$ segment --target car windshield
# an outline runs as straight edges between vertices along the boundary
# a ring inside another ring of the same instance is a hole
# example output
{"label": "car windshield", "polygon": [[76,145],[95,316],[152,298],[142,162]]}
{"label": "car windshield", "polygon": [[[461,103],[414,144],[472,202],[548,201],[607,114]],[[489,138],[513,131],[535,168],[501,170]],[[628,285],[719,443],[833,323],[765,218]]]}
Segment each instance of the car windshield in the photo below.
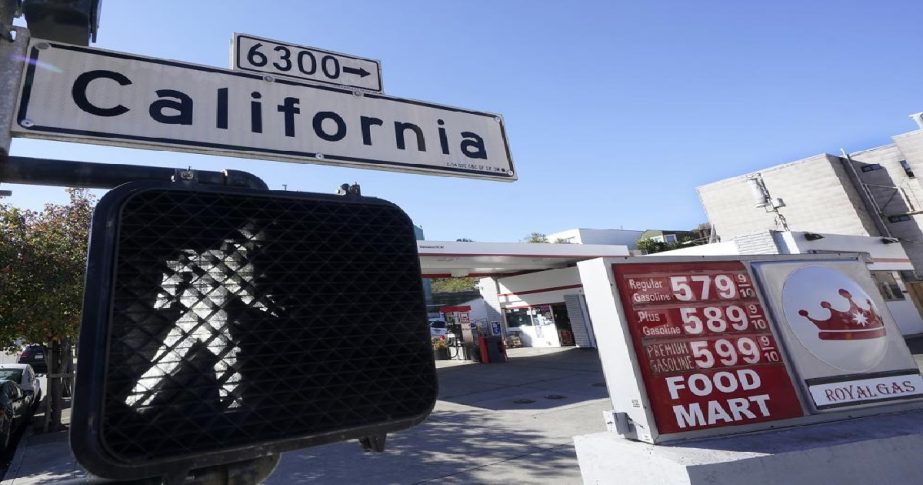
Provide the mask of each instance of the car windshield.
{"label": "car windshield", "polygon": [[430,324],[432,328],[443,329],[447,328],[446,327],[446,323],[442,321],[431,321]]}
{"label": "car windshield", "polygon": [[22,369],[0,369],[0,381],[7,381],[5,380],[13,381],[19,383],[22,377],[23,371]]}

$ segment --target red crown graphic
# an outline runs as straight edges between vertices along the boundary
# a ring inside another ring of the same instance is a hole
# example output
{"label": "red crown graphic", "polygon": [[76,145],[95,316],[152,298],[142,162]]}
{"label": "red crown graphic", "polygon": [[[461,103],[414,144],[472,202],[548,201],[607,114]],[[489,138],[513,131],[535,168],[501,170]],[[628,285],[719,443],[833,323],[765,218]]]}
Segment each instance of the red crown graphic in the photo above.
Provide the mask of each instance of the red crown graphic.
{"label": "red crown graphic", "polygon": [[885,335],[885,329],[882,319],[875,311],[871,301],[866,299],[868,309],[861,308],[852,300],[852,296],[846,289],[840,289],[837,293],[849,301],[850,305],[848,310],[844,311],[835,310],[829,302],[825,301],[820,302],[821,307],[830,311],[830,318],[823,320],[817,320],[810,317],[808,311],[802,309],[798,313],[810,321],[820,329],[818,337],[822,340],[857,340],[878,338]]}

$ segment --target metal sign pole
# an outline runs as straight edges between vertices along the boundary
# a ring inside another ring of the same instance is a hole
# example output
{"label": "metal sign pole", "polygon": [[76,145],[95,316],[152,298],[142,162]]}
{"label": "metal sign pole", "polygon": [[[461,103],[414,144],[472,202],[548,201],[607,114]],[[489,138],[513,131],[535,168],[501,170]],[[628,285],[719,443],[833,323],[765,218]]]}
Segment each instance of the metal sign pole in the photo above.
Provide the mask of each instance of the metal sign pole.
{"label": "metal sign pole", "polygon": [[0,25],[3,30],[0,34],[0,154],[9,154],[11,142],[11,127],[14,120],[14,112],[17,100],[23,70],[26,51],[29,41],[29,33],[27,29],[12,26],[12,31],[7,31],[7,26],[11,25],[13,12],[6,9],[7,2],[0,0]]}

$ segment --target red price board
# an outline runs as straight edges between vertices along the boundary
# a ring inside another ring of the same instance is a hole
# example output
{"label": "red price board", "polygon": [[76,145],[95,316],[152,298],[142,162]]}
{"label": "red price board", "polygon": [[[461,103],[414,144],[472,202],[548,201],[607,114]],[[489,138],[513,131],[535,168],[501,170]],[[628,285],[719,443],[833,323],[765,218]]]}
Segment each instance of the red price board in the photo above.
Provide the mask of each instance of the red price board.
{"label": "red price board", "polygon": [[779,347],[769,327],[768,317],[757,297],[753,281],[742,263],[738,261],[701,262],[687,263],[614,264],[613,269],[657,427],[662,434],[761,422],[802,416],[803,411],[781,356]]}

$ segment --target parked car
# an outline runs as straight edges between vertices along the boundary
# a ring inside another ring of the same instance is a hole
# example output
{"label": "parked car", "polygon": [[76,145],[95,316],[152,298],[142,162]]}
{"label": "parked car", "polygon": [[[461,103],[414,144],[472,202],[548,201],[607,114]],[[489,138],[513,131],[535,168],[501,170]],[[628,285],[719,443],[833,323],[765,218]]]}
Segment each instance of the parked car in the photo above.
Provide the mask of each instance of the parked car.
{"label": "parked car", "polygon": [[[48,370],[47,359],[49,355],[45,346],[40,344],[30,344],[23,348],[18,359],[18,363],[31,365],[36,374],[47,374]],[[63,397],[71,397],[72,389],[72,380],[65,382],[63,389]],[[73,361],[67,365],[67,373],[73,373]]]}
{"label": "parked car", "polygon": [[40,382],[31,366],[27,364],[0,364],[0,449],[5,449],[12,434],[29,420],[37,408],[42,396],[42,392]]}
{"label": "parked car", "polygon": [[44,345],[36,344],[32,344],[26,346],[21,353],[18,359],[18,363],[31,365],[35,372],[41,374],[47,374],[47,362],[46,360],[47,350]]}

